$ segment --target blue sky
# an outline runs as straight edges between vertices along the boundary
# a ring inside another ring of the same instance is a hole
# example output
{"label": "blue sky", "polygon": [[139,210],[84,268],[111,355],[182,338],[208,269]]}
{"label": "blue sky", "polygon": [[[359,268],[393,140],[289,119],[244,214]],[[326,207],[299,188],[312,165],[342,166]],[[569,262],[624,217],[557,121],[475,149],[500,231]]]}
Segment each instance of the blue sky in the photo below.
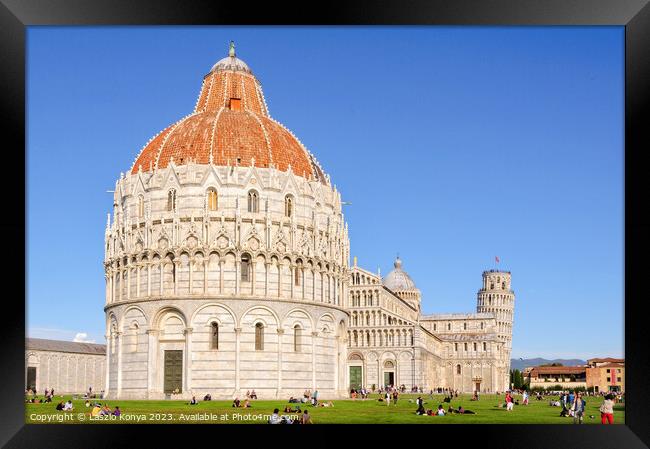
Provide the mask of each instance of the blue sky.
{"label": "blue sky", "polygon": [[495,256],[500,256],[499,268],[511,270],[516,299],[512,357],[582,357],[624,355],[623,283],[624,27],[66,27],[29,27],[27,35],[27,139],[27,324],[29,336],[70,340],[76,337],[104,343],[103,237],[115,180],[128,169],[144,144],[160,130],[193,110],[204,73],[227,52],[228,42],[235,39],[238,56],[248,63],[262,84],[271,115],[291,129],[317,157],[349,205],[344,210],[350,229],[351,251],[362,267],[387,274],[397,253],[422,293],[425,313],[474,312],[483,269],[495,268]]}

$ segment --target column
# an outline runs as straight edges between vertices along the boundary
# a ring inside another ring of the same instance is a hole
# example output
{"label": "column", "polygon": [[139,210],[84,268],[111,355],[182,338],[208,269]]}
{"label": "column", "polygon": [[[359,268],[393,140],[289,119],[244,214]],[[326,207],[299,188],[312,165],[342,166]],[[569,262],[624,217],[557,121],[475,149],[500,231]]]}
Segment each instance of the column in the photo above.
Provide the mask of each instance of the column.
{"label": "column", "polygon": [[131,287],[130,283],[131,277],[131,268],[130,264],[129,264],[126,269],[126,279],[127,289],[126,287],[127,292],[126,294],[127,298],[125,299],[129,300],[131,297]]}
{"label": "column", "polygon": [[159,295],[161,296],[163,295],[164,273],[164,260],[165,259],[161,260],[159,268],[160,273],[159,282]]}
{"label": "column", "polygon": [[148,297],[151,296],[151,270],[152,262],[150,261],[148,261],[146,267],[147,265],[147,295]]}
{"label": "column", "polygon": [[281,283],[282,277],[282,264],[279,260],[278,263],[278,297],[281,297],[282,295],[282,281]]}
{"label": "column", "polygon": [[290,298],[294,299],[294,293],[295,287],[294,289],[295,279],[295,265],[291,264],[289,264],[289,268],[290,292]]}
{"label": "column", "polygon": [[223,291],[224,281],[223,283],[224,272],[223,267],[224,263],[223,259],[220,259],[219,262],[219,268],[220,272],[219,281],[219,293],[221,294],[225,293]]}
{"label": "column", "polygon": [[264,291],[265,297],[268,297],[269,293],[268,289],[269,283],[269,275],[271,262],[265,262],[265,289]]}
{"label": "column", "polygon": [[251,282],[251,289],[250,294],[254,296],[256,292],[256,267],[257,263],[255,259],[252,259],[250,264],[251,270],[250,276]]}
{"label": "column", "polygon": [[138,265],[136,268],[136,297],[140,297],[141,296],[140,293],[141,271],[141,266]]}
{"label": "column", "polygon": [[192,295],[193,289],[193,281],[194,261],[194,257],[193,257],[188,260],[189,277],[189,287],[188,292],[189,290],[189,295]]}
{"label": "column", "polygon": [[107,352],[106,350],[105,383],[104,394],[105,398],[109,393],[110,379],[110,374],[111,352],[111,334],[106,334],[106,344]]}
{"label": "column", "polygon": [[122,382],[123,375],[122,374],[122,343],[121,332],[116,332],[115,336],[117,351],[117,393],[116,398],[119,398],[121,396]]}
{"label": "column", "polygon": [[242,328],[234,328],[236,340],[236,351],[235,356],[236,354],[235,365],[235,392],[234,394],[238,395],[240,390],[240,341]]}
{"label": "column", "polygon": [[277,328],[278,340],[278,362],[277,385],[277,392],[276,396],[279,397],[281,396],[282,386],[282,368],[283,340],[284,328]]}
{"label": "column", "polygon": [[178,260],[174,260],[173,263],[174,268],[173,285],[173,290],[175,297],[177,294],[178,279],[180,272],[179,268],[180,264],[180,261]]}
{"label": "column", "polygon": [[317,389],[316,380],[316,339],[318,335],[318,331],[313,331],[311,335],[312,335],[312,391],[315,391]]}
{"label": "column", "polygon": [[184,331],[185,340],[184,363],[184,370],[185,374],[183,377],[183,392],[191,395],[192,381],[191,369],[192,367],[192,328],[186,328]]}
{"label": "column", "polygon": [[341,350],[341,343],[342,337],[338,335],[335,337],[336,343],[336,351],[334,369],[335,369],[334,374],[334,390],[338,395],[339,389],[339,369]]}
{"label": "column", "polygon": [[240,260],[235,260],[235,292],[238,297],[240,293],[240,278],[241,266],[240,268],[241,263]]}
{"label": "column", "polygon": [[149,399],[152,393],[158,390],[155,385],[156,377],[155,375],[159,368],[157,357],[158,351],[158,342],[159,330],[155,329],[150,329],[145,332],[148,334],[148,361],[147,382]]}
{"label": "column", "polygon": [[203,293],[207,295],[208,289],[208,270],[209,260],[209,256],[208,254],[208,258],[204,258],[204,263],[203,267],[204,275],[204,280]]}
{"label": "column", "polygon": [[119,300],[121,301],[123,298],[124,284],[123,286],[124,282],[123,270],[121,269],[118,270],[118,275],[120,276],[119,291]]}

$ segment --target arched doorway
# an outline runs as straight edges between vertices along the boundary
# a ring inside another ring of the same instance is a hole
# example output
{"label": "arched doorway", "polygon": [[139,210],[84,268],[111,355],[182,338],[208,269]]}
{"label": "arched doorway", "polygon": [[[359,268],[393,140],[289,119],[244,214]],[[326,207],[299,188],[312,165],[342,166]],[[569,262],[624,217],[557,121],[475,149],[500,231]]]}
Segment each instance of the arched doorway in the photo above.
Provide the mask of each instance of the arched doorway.
{"label": "arched doorway", "polygon": [[384,367],[383,373],[384,387],[390,386],[394,386],[396,382],[395,373],[395,364],[392,360],[388,360],[384,362],[383,369]]}

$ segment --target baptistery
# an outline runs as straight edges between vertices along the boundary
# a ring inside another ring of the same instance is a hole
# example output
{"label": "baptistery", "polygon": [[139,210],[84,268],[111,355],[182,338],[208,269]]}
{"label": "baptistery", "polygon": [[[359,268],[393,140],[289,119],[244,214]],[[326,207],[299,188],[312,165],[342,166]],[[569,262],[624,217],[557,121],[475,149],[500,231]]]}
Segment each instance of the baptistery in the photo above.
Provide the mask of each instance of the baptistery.
{"label": "baptistery", "polygon": [[270,116],[261,84],[247,64],[236,56],[232,43],[228,56],[218,61],[204,77],[194,110],[155,135],[136,156],[132,166],[116,180],[112,217],[109,213],[105,235],[106,321],[107,354],[105,391],[108,398],[201,398],[208,393],[214,398],[234,398],[254,389],[259,398],[301,396],[304,390],[318,390],[323,396],[341,397],[346,391],[347,329],[349,315],[344,305],[349,282],[349,238],[338,192],[314,156],[289,129]]}

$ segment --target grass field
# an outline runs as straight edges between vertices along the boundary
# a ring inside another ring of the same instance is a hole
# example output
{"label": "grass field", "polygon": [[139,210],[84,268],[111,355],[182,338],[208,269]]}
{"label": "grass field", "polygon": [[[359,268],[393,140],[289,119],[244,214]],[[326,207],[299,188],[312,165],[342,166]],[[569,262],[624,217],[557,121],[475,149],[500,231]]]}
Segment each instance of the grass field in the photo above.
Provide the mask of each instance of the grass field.
{"label": "grass field", "polygon": [[[472,415],[421,416],[415,415],[416,405],[408,400],[417,398],[417,394],[402,394],[396,406],[377,401],[378,395],[373,393],[368,400],[334,400],[334,408],[305,406],[305,404],[289,404],[294,408],[298,405],[309,410],[315,424],[339,423],[358,424],[397,424],[406,423],[439,424],[572,424],[573,419],[560,417],[560,408],[549,406],[550,397],[541,401],[531,400],[528,406],[518,405],[510,412],[498,407],[504,396],[482,395],[480,401],[470,401],[470,395],[462,395],[450,402],[455,409],[460,405],[477,413]],[[26,403],[25,423],[91,423],[96,424],[123,423],[265,423],[275,407],[282,411],[288,402],[280,400],[252,400],[252,408],[233,408],[230,401],[210,401],[191,406],[185,401],[105,400],[100,403],[107,403],[113,410],[116,405],[122,410],[122,419],[90,419],[90,408],[84,407],[85,400],[73,400],[74,412],[57,411],[55,407],[60,400],[68,400],[70,396],[55,398],[52,403],[38,404]],[[599,409],[602,399],[588,397],[584,424],[600,424],[600,414]],[[442,402],[444,395],[423,395],[425,409],[436,409],[441,402],[446,410],[450,405]],[[614,418],[616,424],[624,423],[624,404],[616,404]]]}

